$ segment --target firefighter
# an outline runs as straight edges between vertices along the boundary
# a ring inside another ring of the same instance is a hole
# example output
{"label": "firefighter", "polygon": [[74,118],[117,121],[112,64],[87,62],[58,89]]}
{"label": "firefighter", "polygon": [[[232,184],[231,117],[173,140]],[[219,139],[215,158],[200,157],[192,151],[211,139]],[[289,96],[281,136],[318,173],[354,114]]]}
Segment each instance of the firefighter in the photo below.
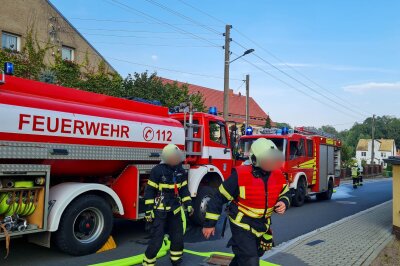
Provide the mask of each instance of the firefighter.
{"label": "firefighter", "polygon": [[357,189],[357,188],[359,181],[359,172],[360,174],[358,164],[356,161],[351,168],[351,174],[353,181],[353,188],[356,189]]}
{"label": "firefighter", "polygon": [[230,264],[232,266],[248,266],[259,265],[259,259],[266,251],[271,249],[273,245],[272,232],[270,228],[272,211],[282,215],[290,205],[290,197],[289,190],[286,179],[280,169],[283,162],[283,155],[272,141],[264,138],[259,138],[252,144],[249,155],[250,164],[236,167],[233,171],[230,177],[219,186],[219,191],[209,203],[207,207],[206,218],[203,230],[203,234],[206,239],[215,234],[215,225],[221,213],[223,204],[228,203],[226,211],[230,221],[230,226],[232,233],[232,237],[228,243],[228,247],[232,247],[234,257]]}
{"label": "firefighter", "polygon": [[181,265],[183,252],[183,234],[182,207],[183,205],[191,216],[193,211],[190,194],[188,189],[187,172],[182,168],[183,154],[177,146],[169,143],[163,150],[161,156],[162,162],[152,169],[144,194],[145,204],[147,210],[145,216],[146,222],[151,223],[151,237],[143,259],[143,265],[150,266],[155,264],[157,254],[162,245],[167,228],[171,243],[170,250],[170,258],[172,265]]}
{"label": "firefighter", "polygon": [[363,166],[361,165],[359,166],[358,179],[358,184],[359,186],[363,186]]}

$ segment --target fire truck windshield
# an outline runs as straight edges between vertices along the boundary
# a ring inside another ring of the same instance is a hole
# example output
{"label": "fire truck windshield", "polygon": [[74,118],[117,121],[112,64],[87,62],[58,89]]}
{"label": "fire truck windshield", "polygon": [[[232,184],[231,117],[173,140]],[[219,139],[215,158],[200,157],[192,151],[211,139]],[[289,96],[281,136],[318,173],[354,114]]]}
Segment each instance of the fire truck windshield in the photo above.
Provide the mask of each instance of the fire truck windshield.
{"label": "fire truck windshield", "polygon": [[[237,159],[242,160],[247,160],[248,158],[249,153],[251,145],[258,138],[246,138],[244,139],[240,139],[240,140],[237,147]],[[282,151],[285,156],[286,139],[280,138],[269,138],[270,140],[274,142],[274,143],[280,151]]]}

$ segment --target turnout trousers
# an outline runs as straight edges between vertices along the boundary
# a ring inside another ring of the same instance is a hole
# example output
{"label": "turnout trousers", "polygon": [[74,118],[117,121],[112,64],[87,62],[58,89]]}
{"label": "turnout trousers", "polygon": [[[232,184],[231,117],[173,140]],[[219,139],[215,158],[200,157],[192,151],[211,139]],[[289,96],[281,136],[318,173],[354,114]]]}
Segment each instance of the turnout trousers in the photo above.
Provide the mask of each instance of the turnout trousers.
{"label": "turnout trousers", "polygon": [[147,266],[151,266],[155,265],[156,260],[156,256],[162,245],[163,244],[164,236],[167,232],[169,235],[169,240],[171,241],[170,252],[170,257],[172,265],[181,265],[183,252],[183,234],[183,227],[181,215],[180,211],[175,214],[171,211],[166,212],[164,211],[160,211],[154,210],[155,217],[152,225],[151,232],[151,238],[149,242],[148,246],[145,252],[145,256],[143,261],[143,265]]}
{"label": "turnout trousers", "polygon": [[230,222],[230,225],[232,233],[232,237],[228,243],[228,247],[231,246],[234,254],[235,255],[233,259],[230,264],[230,266],[259,266],[259,261],[260,257],[265,253],[260,247],[260,238],[258,237],[250,231],[244,229]]}

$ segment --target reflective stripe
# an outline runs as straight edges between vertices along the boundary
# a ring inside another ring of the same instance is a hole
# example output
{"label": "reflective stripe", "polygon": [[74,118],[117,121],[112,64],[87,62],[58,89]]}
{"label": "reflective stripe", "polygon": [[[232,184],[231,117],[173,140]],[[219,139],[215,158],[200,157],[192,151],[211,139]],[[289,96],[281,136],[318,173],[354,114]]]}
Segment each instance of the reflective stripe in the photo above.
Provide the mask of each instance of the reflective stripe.
{"label": "reflective stripe", "polygon": [[150,204],[154,204],[154,199],[148,199],[146,200],[145,201],[146,206],[147,205]]}
{"label": "reflective stripe", "polygon": [[172,261],[176,261],[180,259],[181,259],[181,255],[179,256],[175,256],[171,255],[170,258]]}
{"label": "reflective stripe", "polygon": [[178,212],[182,209],[180,207],[176,209],[172,212],[175,214],[180,213]]}
{"label": "reflective stripe", "polygon": [[289,207],[290,205],[290,201],[288,197],[284,196],[279,198],[280,200],[284,199],[287,200],[288,204]]}
{"label": "reflective stripe", "polygon": [[156,257],[155,257],[152,259],[147,258],[145,254],[143,260],[148,263],[155,263],[156,261]]}
{"label": "reflective stripe", "polygon": [[243,223],[237,222],[236,220],[229,216],[230,221],[236,225],[244,229],[245,230],[250,231],[255,235],[258,237],[262,236],[265,232],[259,232],[254,229],[250,227],[250,225]]}
{"label": "reflective stripe", "polygon": [[245,186],[239,186],[240,198],[245,199],[246,197],[246,192],[245,194],[246,189]]}
{"label": "reflective stripe", "polygon": [[182,255],[183,253],[183,251],[172,251],[171,249],[170,254],[173,255]]}
{"label": "reflective stripe", "polygon": [[185,202],[191,200],[191,197],[189,196],[185,196],[187,197],[182,198],[182,202]]}
{"label": "reflective stripe", "polygon": [[218,220],[220,215],[218,214],[217,214],[206,212],[205,218],[207,219],[214,220]]}
{"label": "reflective stripe", "polygon": [[[248,207],[244,205],[239,202],[237,206],[238,206],[239,211],[243,212],[245,214],[250,217],[255,218],[260,218],[262,217],[264,213],[264,209],[257,209]],[[274,209],[273,206],[272,208],[268,208],[268,209],[266,213],[266,217],[269,217],[272,213]]]}
{"label": "reflective stripe", "polygon": [[281,192],[280,191],[280,195],[282,195],[288,192],[289,190],[288,186],[285,184]]}
{"label": "reflective stripe", "polygon": [[[166,189],[173,189],[175,188],[175,184],[159,183],[159,190]],[[178,189],[179,188],[182,186],[181,183],[178,183],[176,184]]]}
{"label": "reflective stripe", "polygon": [[163,210],[166,209],[164,210],[169,210],[172,208],[169,206],[165,206],[165,207],[164,209],[164,205],[162,202],[157,208],[158,209]]}
{"label": "reflective stripe", "polygon": [[148,180],[147,184],[155,188],[158,188],[159,187],[158,184],[150,180]]}
{"label": "reflective stripe", "polygon": [[188,184],[187,180],[186,180],[182,182],[181,185],[182,187]]}
{"label": "reflective stripe", "polygon": [[219,187],[219,191],[224,197],[230,201],[234,199],[233,198],[226,190],[223,186],[223,185],[222,183]]}

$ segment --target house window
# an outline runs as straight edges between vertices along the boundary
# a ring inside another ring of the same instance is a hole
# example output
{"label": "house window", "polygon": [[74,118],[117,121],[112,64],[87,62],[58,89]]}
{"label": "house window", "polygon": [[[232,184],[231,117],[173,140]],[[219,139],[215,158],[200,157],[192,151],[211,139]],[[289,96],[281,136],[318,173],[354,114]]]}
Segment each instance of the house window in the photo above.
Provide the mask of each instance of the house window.
{"label": "house window", "polygon": [[62,59],[65,60],[73,61],[74,59],[74,49],[69,47],[63,46],[62,49]]}
{"label": "house window", "polygon": [[387,156],[386,155],[385,153],[381,153],[381,156],[382,158]]}
{"label": "house window", "polygon": [[361,152],[361,156],[365,156],[364,157],[366,156],[366,152]]}
{"label": "house window", "polygon": [[16,35],[4,32],[2,34],[2,48],[5,49],[9,49],[15,51],[19,51],[20,49],[20,37]]}

